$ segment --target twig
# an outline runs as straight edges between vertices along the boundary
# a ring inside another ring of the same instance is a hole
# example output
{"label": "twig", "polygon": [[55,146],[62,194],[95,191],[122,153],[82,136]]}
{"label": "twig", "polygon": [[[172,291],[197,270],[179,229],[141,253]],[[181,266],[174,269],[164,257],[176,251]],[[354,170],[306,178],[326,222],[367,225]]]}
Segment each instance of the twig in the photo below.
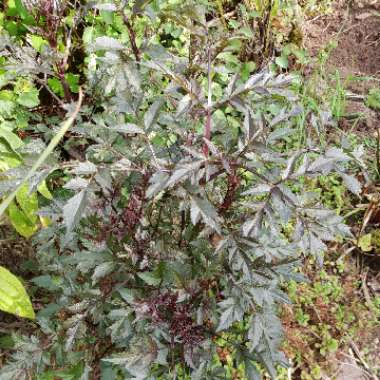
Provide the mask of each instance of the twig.
{"label": "twig", "polygon": [[362,365],[371,377],[375,380],[379,380],[379,379],[371,370],[369,366],[366,362],[361,355],[359,350],[357,346],[354,342],[350,337],[348,337],[348,341],[350,345],[350,346]]}
{"label": "twig", "polygon": [[35,80],[43,86],[57,102],[62,109],[64,106],[64,104],[60,98],[53,92],[45,81],[39,78],[35,78]]}
{"label": "twig", "polygon": [[124,12],[124,10],[122,10],[123,21],[127,28],[128,34],[129,39],[133,53],[137,62],[141,62],[141,56],[139,48],[137,47],[136,40],[136,35],[131,22],[128,17]]}
{"label": "twig", "polygon": [[372,311],[376,311],[376,308],[373,303],[371,299],[371,298],[366,282],[367,281],[368,269],[362,274],[362,286],[361,286],[363,291],[364,297],[368,305],[368,308]]}

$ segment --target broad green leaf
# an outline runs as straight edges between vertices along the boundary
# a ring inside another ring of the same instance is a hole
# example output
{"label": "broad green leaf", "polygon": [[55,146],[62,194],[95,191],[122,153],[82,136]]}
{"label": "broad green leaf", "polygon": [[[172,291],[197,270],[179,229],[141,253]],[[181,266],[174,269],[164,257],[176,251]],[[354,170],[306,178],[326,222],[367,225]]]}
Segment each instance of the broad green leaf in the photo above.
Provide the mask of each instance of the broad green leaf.
{"label": "broad green leaf", "polygon": [[53,196],[47,186],[46,181],[43,181],[38,187],[38,192],[46,198],[46,199],[51,200],[53,199]]}
{"label": "broad green leaf", "polygon": [[52,77],[47,80],[47,82],[51,90],[56,94],[62,97],[64,96],[64,90],[62,85],[59,79]]}
{"label": "broad green leaf", "polygon": [[39,97],[39,92],[36,88],[32,88],[32,89],[26,92],[22,92],[18,97],[17,99],[17,103],[26,107],[31,108],[38,106],[40,104]]}
{"label": "broad green leaf", "polygon": [[35,319],[35,314],[30,300],[28,295],[24,287],[17,277],[15,276],[5,268],[0,266],[0,310],[22,317],[31,319]]}
{"label": "broad green leaf", "polygon": [[19,190],[16,196],[17,203],[25,215],[32,223],[36,223],[38,218],[37,216],[38,208],[38,199],[36,193],[29,194],[29,188],[27,184],[24,184]]}
{"label": "broad green leaf", "polygon": [[80,92],[79,91],[79,78],[80,80],[79,74],[67,73],[65,75],[65,79],[67,82],[69,86],[71,92],[76,93]]}
{"label": "broad green leaf", "polygon": [[0,138],[3,138],[12,149],[13,150],[15,150],[19,148],[24,145],[23,141],[14,133],[8,129],[6,128],[0,127]]}
{"label": "broad green leaf", "polygon": [[8,213],[9,219],[12,225],[16,230],[19,234],[27,238],[31,237],[38,229],[37,224],[32,222],[25,214],[22,210],[21,211],[14,201],[8,206]]}
{"label": "broad green leaf", "polygon": [[34,49],[40,53],[42,52],[42,50],[43,46],[47,46],[49,42],[42,37],[38,35],[30,35],[29,38],[30,43]]}
{"label": "broad green leaf", "polygon": [[276,63],[280,68],[287,69],[289,65],[288,58],[285,56],[279,56],[281,57],[277,57],[275,60]]}

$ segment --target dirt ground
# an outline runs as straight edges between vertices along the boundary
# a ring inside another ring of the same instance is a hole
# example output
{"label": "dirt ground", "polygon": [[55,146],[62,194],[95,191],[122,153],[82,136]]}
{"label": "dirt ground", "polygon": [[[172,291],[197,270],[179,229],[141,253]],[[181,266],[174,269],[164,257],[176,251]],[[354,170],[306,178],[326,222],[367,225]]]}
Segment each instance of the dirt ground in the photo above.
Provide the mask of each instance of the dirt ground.
{"label": "dirt ground", "polygon": [[[378,127],[380,120],[379,114],[365,106],[363,99],[371,88],[380,86],[380,0],[354,1],[340,0],[335,2],[334,8],[331,14],[304,21],[305,46],[312,56],[316,56],[320,50],[333,41],[338,45],[332,50],[326,66],[328,71],[332,73],[338,70],[343,81],[346,85],[348,91],[355,95],[360,95],[354,100],[348,99],[346,106],[346,115],[360,115],[360,121],[356,125],[356,132],[373,135]],[[350,128],[352,124],[352,118],[348,120],[342,120],[342,128]]]}

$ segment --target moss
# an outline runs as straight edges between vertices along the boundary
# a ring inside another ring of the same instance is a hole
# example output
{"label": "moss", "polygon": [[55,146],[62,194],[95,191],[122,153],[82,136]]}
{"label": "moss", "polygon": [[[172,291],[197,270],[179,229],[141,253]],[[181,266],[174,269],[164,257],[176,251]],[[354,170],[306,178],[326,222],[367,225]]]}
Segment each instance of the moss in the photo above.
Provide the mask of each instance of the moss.
{"label": "moss", "polygon": [[376,253],[380,253],[380,229],[377,229],[371,232],[371,241],[372,245],[374,248],[376,252]]}

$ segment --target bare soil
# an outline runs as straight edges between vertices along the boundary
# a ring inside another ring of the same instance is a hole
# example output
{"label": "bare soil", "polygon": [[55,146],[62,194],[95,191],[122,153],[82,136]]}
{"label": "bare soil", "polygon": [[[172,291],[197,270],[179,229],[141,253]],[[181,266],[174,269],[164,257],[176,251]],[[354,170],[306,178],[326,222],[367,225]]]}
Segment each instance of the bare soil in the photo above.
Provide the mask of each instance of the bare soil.
{"label": "bare soil", "polygon": [[353,120],[357,121],[355,128],[356,132],[373,135],[380,124],[380,117],[378,113],[366,107],[363,99],[371,88],[380,87],[380,0],[355,1],[340,0],[337,1],[331,14],[309,20],[304,23],[304,43],[312,57],[316,57],[320,51],[332,42],[336,42],[336,48],[332,50],[326,65],[327,72],[334,73],[338,70],[340,76],[348,91],[359,96],[355,101],[348,98],[346,105],[346,114],[350,117],[341,121],[341,127],[351,129]]}

